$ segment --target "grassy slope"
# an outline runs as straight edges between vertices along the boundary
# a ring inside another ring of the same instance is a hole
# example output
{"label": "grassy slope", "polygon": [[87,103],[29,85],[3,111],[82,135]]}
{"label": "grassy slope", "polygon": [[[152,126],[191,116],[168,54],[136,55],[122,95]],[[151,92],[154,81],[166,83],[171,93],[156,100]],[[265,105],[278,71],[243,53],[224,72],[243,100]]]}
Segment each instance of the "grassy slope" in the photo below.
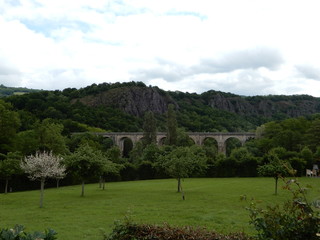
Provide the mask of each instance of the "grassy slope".
{"label": "grassy slope", "polygon": [[[110,231],[115,220],[122,219],[128,214],[137,222],[154,223],[160,224],[166,222],[173,225],[185,225],[202,226],[224,232],[240,231],[253,232],[252,228],[248,225],[249,217],[244,207],[248,206],[251,198],[259,199],[266,203],[273,203],[282,201],[288,196],[287,192],[280,190],[278,196],[273,195],[274,180],[270,178],[229,178],[225,179],[187,179],[182,183],[186,194],[186,200],[182,202],[180,194],[176,193],[176,179],[109,183],[105,191],[98,188],[98,184],[86,185],[86,197],[80,198],[80,186],[65,187],[58,189],[45,189],[44,208],[40,209],[38,205],[39,199],[39,191],[12,193],[5,195],[0,193],[0,227],[11,227],[17,223],[25,225],[29,231],[42,230],[53,227],[58,233],[58,239],[64,240],[83,239],[97,240],[101,239],[100,229]],[[314,199],[319,193],[320,178],[302,178],[301,182],[313,185],[316,191],[312,192]],[[240,201],[240,196],[246,194],[248,201]]]}

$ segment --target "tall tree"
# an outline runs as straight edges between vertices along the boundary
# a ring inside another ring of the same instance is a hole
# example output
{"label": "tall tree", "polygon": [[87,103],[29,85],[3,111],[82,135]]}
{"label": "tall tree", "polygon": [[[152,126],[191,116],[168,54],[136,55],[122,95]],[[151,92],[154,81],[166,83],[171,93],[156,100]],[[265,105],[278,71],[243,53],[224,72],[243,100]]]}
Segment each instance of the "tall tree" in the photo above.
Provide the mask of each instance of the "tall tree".
{"label": "tall tree", "polygon": [[105,157],[103,155],[100,151],[94,149],[87,144],[84,144],[77,148],[75,152],[67,157],[65,162],[67,166],[68,171],[81,181],[82,187],[81,196],[84,197],[84,192],[85,182],[95,177],[101,176],[102,172],[103,172],[104,162]]}
{"label": "tall tree", "polygon": [[154,116],[153,112],[149,111],[147,112],[146,112],[144,116],[143,131],[143,143],[146,145],[148,145],[152,143],[156,143],[156,137],[157,131],[156,120]]}
{"label": "tall tree", "polygon": [[42,150],[49,151],[53,151],[54,154],[63,154],[67,153],[68,150],[67,150],[65,138],[62,136],[63,126],[62,124],[55,123],[50,119],[46,119],[42,121],[42,123],[37,127],[36,128],[36,132],[39,139],[40,149]]}
{"label": "tall tree", "polygon": [[175,109],[173,104],[169,104],[168,106],[167,119],[167,138],[166,140],[168,145],[176,145],[177,143],[177,122]]}
{"label": "tall tree", "polygon": [[45,152],[38,152],[34,155],[27,156],[21,164],[21,168],[23,169],[25,173],[29,174],[29,178],[32,180],[39,180],[41,184],[40,204],[40,208],[44,207],[43,206],[44,186],[47,178],[62,178],[65,174],[65,167],[62,163],[62,157],[54,156],[52,152],[48,152],[44,151]]}
{"label": "tall tree", "polygon": [[16,134],[16,133],[20,126],[20,121],[18,113],[12,111],[12,107],[10,103],[6,103],[2,100],[0,100],[0,133],[1,131],[0,138],[0,153],[1,153],[5,154],[11,150],[12,150],[13,146],[12,142]]}
{"label": "tall tree", "polygon": [[320,118],[318,119],[313,120],[309,129],[307,136],[308,136],[307,140],[311,150],[315,151],[316,149],[320,144]]}

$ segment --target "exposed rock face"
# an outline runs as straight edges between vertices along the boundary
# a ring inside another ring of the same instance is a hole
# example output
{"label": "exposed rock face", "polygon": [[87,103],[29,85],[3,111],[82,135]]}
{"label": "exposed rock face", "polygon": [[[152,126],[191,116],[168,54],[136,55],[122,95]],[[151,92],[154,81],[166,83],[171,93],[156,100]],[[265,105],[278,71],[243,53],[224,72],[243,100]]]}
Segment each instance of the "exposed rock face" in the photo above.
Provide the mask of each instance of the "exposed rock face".
{"label": "exposed rock face", "polygon": [[288,96],[283,100],[272,100],[267,97],[251,97],[229,96],[225,96],[222,94],[217,93],[210,96],[208,100],[208,104],[212,107],[231,112],[241,115],[259,115],[265,117],[271,117],[277,114],[285,114],[290,117],[294,117],[303,116],[316,113],[320,111],[320,101],[319,99],[308,96],[297,98]]}
{"label": "exposed rock face", "polygon": [[[247,117],[261,117],[273,119],[277,119],[282,116],[291,117],[295,117],[304,116],[320,112],[320,99],[305,95],[289,96],[263,96],[245,97],[227,93],[213,91],[209,91],[201,95],[197,95],[197,99],[203,104],[203,107],[210,107],[226,111]],[[93,95],[89,95],[80,99],[74,99],[73,102],[78,100],[84,104],[92,107],[101,106],[118,108],[131,115],[142,117],[146,111],[151,111],[160,114],[167,112],[168,104],[172,103],[179,109],[178,103],[182,99],[178,97],[155,87],[143,87],[135,86],[133,87],[121,87],[112,89]],[[188,103],[192,104],[194,96],[185,94],[183,97],[184,104]]]}
{"label": "exposed rock face", "polygon": [[96,106],[116,107],[121,109],[127,113],[132,115],[142,117],[146,111],[151,111],[155,113],[164,114],[167,110],[168,104],[172,103],[175,104],[175,102],[166,94],[159,92],[156,88],[146,87],[124,87],[112,89],[108,91],[100,93],[96,95],[91,95],[80,99],[79,101],[86,105],[95,107]]}

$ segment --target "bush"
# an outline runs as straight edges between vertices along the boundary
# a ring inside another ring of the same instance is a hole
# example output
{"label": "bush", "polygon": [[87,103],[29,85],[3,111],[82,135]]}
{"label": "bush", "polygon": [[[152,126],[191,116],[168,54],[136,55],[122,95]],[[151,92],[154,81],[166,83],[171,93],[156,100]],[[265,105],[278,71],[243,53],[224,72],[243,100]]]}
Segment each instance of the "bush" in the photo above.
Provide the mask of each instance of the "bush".
{"label": "bush", "polygon": [[309,203],[306,198],[306,189],[301,187],[299,183],[295,180],[291,180],[286,183],[285,189],[289,190],[293,195],[293,199],[284,203],[282,207],[278,205],[272,206],[267,206],[267,209],[256,208],[256,204],[252,203],[249,209],[250,213],[251,222],[255,227],[258,232],[257,239],[262,240],[320,240],[320,213],[315,208],[316,204]]}
{"label": "bush", "polygon": [[0,240],[53,240],[57,239],[55,235],[57,234],[54,230],[50,229],[45,231],[45,233],[40,232],[28,233],[24,231],[24,227],[20,225],[16,225],[13,229],[0,229]]}
{"label": "bush", "polygon": [[226,235],[218,233],[213,231],[209,231],[203,228],[181,227],[173,227],[166,224],[162,226],[142,224],[136,224],[129,221],[123,222],[116,222],[113,231],[109,234],[105,234],[103,240],[166,240],[170,239],[175,240],[252,240],[254,239],[243,233],[233,233]]}

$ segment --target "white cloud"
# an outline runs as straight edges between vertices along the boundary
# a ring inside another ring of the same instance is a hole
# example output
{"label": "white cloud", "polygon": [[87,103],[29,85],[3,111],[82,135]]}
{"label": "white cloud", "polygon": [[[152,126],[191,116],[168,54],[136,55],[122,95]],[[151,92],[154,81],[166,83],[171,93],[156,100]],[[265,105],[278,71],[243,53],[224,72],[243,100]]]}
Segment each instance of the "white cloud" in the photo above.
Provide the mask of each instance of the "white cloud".
{"label": "white cloud", "polygon": [[227,0],[223,1],[207,0],[165,0],[161,1],[151,0],[54,0],[0,0],[0,83],[12,86],[22,86],[46,89],[62,89],[68,87],[82,87],[95,83],[137,80],[168,90],[176,90],[194,92],[203,92],[211,89],[225,91],[243,95],[270,94],[309,94],[320,96],[313,86],[318,86],[320,77],[318,57],[320,53],[320,34],[317,30],[319,19],[317,0],[267,0]]}

